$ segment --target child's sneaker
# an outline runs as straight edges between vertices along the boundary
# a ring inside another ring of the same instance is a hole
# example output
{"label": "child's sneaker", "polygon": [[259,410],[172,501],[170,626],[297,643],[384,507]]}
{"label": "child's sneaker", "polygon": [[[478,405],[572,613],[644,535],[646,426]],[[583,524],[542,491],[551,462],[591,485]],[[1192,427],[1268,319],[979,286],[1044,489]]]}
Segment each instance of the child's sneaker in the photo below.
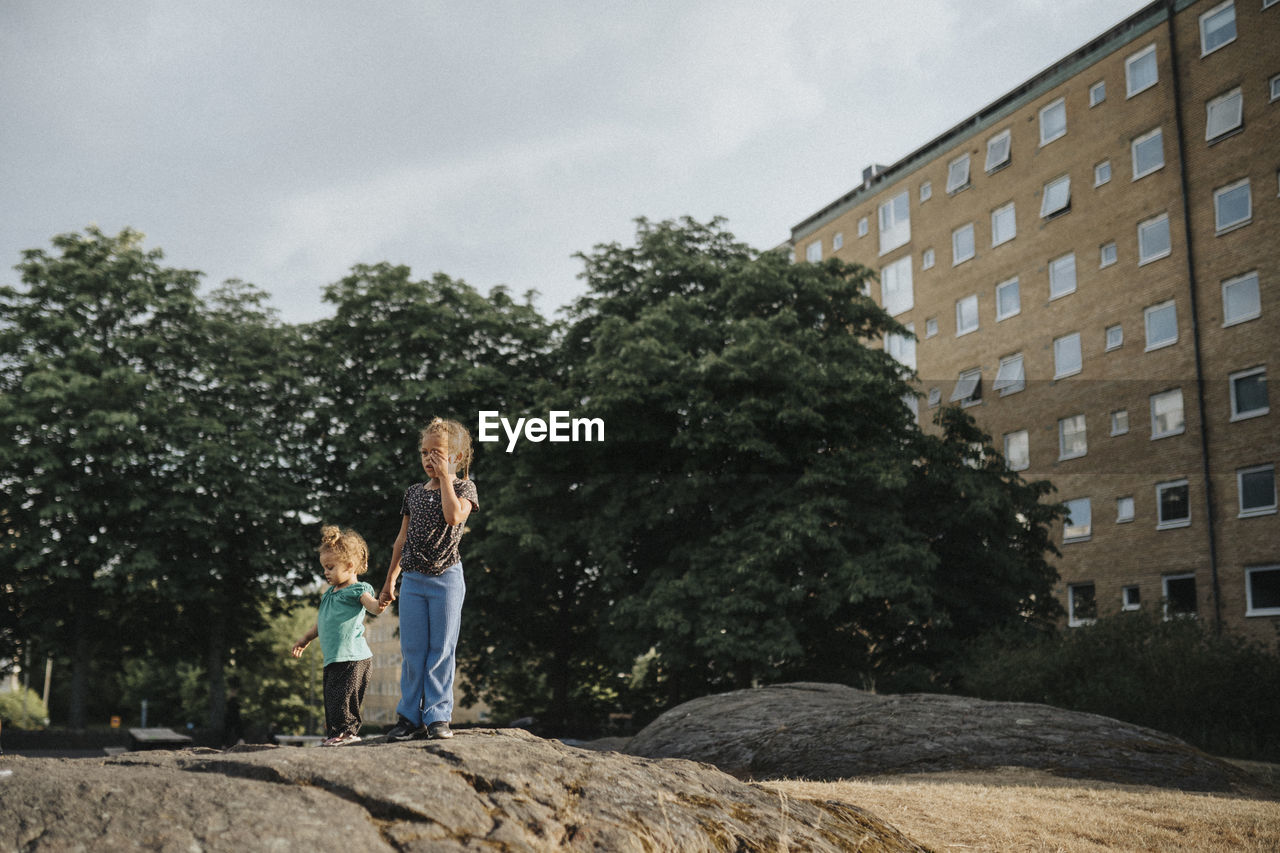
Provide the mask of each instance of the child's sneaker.
{"label": "child's sneaker", "polygon": [[395,742],[407,739],[421,736],[425,731],[424,727],[415,725],[403,717],[399,717],[396,725],[386,732],[386,738],[387,742]]}

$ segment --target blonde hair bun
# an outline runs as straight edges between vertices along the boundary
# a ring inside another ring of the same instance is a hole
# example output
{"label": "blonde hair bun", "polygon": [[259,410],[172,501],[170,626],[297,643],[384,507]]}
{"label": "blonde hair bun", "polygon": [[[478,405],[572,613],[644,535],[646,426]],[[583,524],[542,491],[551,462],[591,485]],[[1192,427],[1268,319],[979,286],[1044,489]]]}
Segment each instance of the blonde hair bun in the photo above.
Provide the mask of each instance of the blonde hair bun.
{"label": "blonde hair bun", "polygon": [[364,574],[368,569],[368,546],[362,536],[353,530],[341,530],[337,525],[324,525],[321,530],[321,537],[318,552],[332,551],[339,559],[351,562],[355,567],[357,574]]}

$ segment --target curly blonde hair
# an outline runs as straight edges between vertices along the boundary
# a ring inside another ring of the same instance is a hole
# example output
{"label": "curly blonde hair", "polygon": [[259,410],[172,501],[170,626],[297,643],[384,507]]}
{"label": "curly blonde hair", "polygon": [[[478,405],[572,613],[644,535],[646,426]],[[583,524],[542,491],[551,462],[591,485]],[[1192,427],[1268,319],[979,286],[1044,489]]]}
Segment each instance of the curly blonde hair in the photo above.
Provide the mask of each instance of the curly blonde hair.
{"label": "curly blonde hair", "polygon": [[364,574],[368,569],[368,546],[363,537],[353,530],[342,530],[336,525],[325,525],[321,531],[321,540],[317,551],[321,553],[328,551],[332,552],[341,560],[350,562],[355,566],[357,574]]}
{"label": "curly blonde hair", "polygon": [[448,441],[449,453],[457,457],[457,467],[461,472],[461,479],[469,479],[469,467],[473,457],[472,441],[470,432],[458,421],[436,417],[421,431],[420,441],[426,440],[431,435],[444,435]]}

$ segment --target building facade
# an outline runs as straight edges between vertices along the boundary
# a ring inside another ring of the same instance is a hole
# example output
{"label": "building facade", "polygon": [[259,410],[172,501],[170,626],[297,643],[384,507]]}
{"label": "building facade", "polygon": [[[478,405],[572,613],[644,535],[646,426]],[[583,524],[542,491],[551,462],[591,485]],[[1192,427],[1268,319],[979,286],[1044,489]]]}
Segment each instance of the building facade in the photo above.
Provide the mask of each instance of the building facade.
{"label": "building facade", "polygon": [[887,339],[885,347],[919,376],[919,418],[926,427],[940,405],[964,405],[1023,477],[1052,480],[1071,515],[1058,531],[1060,594],[1071,624],[1085,624],[1102,613],[1132,608],[1191,614],[1272,644],[1280,627],[1280,531],[1275,470],[1280,458],[1280,413],[1271,413],[1268,380],[1280,359],[1280,0],[1170,0],[1152,4],[895,164],[866,170],[862,184],[791,229],[791,245],[798,262],[835,258],[864,264],[880,274],[872,295],[916,337]]}

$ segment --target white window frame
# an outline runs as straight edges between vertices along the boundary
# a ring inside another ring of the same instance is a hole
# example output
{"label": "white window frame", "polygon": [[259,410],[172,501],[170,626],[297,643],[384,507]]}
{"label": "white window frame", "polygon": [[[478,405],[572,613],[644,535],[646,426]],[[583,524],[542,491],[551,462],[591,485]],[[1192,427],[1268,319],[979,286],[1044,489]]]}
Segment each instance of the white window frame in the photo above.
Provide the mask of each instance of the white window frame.
{"label": "white window frame", "polygon": [[1095,165],[1094,170],[1094,184],[1095,188],[1110,182],[1112,177],[1112,169],[1110,160],[1105,160]]}
{"label": "white window frame", "polygon": [[[995,298],[996,318],[997,322],[1008,319],[1021,313],[1020,301],[1020,285],[1019,278],[1015,277],[995,285]],[[1016,303],[1012,310],[1004,310],[1002,304],[1002,294],[1011,289],[1015,292],[1014,299]]]}
{"label": "white window frame", "polygon": [[832,247],[833,251],[839,251],[843,246],[843,232],[838,232],[833,236],[832,243]]}
{"label": "white window frame", "polygon": [[1078,282],[1077,268],[1074,251],[1050,260],[1048,266],[1050,301],[1072,294],[1076,291]]}
{"label": "white window frame", "polygon": [[[1176,617],[1191,618],[1197,618],[1199,614],[1199,607],[1198,586],[1194,572],[1187,572],[1162,576],[1162,595],[1164,599],[1164,619],[1168,620]],[[1184,613],[1170,614],[1168,607],[1169,596],[1168,589],[1170,581],[1191,580],[1196,588],[1195,610],[1190,613]]]}
{"label": "white window frame", "polygon": [[960,371],[956,384],[948,402],[960,402],[964,408],[981,403],[981,367]]}
{"label": "white window frame", "polygon": [[[1275,471],[1275,464],[1268,463],[1239,469],[1236,471],[1239,518],[1249,518],[1277,514],[1278,507],[1277,502]],[[1244,477],[1251,474],[1255,474],[1269,471],[1271,475],[1271,500],[1269,504],[1246,509],[1244,503]]]}
{"label": "white window frame", "polygon": [[907,324],[905,328],[906,334],[887,333],[884,337],[884,350],[901,365],[911,371],[915,371],[917,367],[914,328],[912,324]]}
{"label": "white window frame", "polygon": [[[1171,299],[1148,307],[1144,309],[1144,328],[1146,341],[1144,353],[1174,345],[1178,342],[1179,337],[1177,316],[1176,301]],[[1173,337],[1152,341],[1151,321],[1152,315],[1173,308]]]}
{"label": "white window frame", "polygon": [[857,227],[857,233],[858,237],[864,237],[868,235],[869,229],[868,217],[864,216],[858,220]]}
{"label": "white window frame", "polygon": [[986,173],[991,174],[1009,165],[1011,161],[1011,129],[1007,128],[988,139],[985,166]]}
{"label": "white window frame", "polygon": [[970,155],[966,153],[951,160],[948,164],[948,174],[946,190],[949,195],[954,194],[970,186]]}
{"label": "white window frame", "polygon": [[[1042,147],[1066,135],[1068,125],[1064,97],[1060,97],[1039,110],[1039,143]],[[1051,136],[1046,136],[1046,114],[1060,111],[1062,119],[1061,129],[1055,133],[1050,129]]]}
{"label": "white window frame", "polygon": [[1071,210],[1070,175],[1064,175],[1047,182],[1044,186],[1042,192],[1041,218],[1047,218],[1062,214]]}
{"label": "white window frame", "polygon": [[[1054,339],[1053,347],[1055,371],[1054,380],[1061,379],[1081,373],[1083,367],[1083,357],[1079,332],[1074,332]],[[1074,367],[1063,370],[1061,364],[1060,347],[1075,339],[1073,344],[1076,358],[1076,363]]]}
{"label": "white window frame", "polygon": [[[1206,141],[1212,141],[1225,137],[1243,126],[1243,97],[1241,88],[1237,87],[1206,102]],[[1215,133],[1215,118],[1221,123]]]}
{"label": "white window frame", "polygon": [[1245,576],[1246,600],[1247,606],[1246,617],[1269,616],[1280,616],[1280,605],[1273,607],[1260,607],[1255,605],[1254,600],[1252,578],[1255,573],[1272,572],[1280,572],[1280,564],[1245,567]]}
{"label": "white window frame", "polygon": [[[1131,180],[1136,181],[1163,168],[1165,164],[1163,145],[1162,127],[1158,127],[1133,139],[1130,145],[1133,176]],[[1159,139],[1159,157],[1157,162],[1144,168],[1140,168],[1139,148],[1155,139]]]}
{"label": "white window frame", "polygon": [[[1227,327],[1259,318],[1261,314],[1261,299],[1260,284],[1257,271],[1255,270],[1250,272],[1224,280],[1222,284],[1223,308],[1223,326]],[[1228,289],[1237,288],[1252,283],[1253,306],[1250,311],[1233,317],[1229,315]]]}
{"label": "white window frame", "polygon": [[[1172,249],[1172,238],[1168,213],[1163,213],[1138,223],[1139,266],[1170,256]],[[1166,240],[1167,246],[1161,250],[1154,253],[1149,253],[1145,244],[1144,234],[1145,230],[1162,223]]]}
{"label": "white window frame", "polygon": [[1001,397],[1016,393],[1025,389],[1025,371],[1023,353],[1017,353],[1000,359],[999,367],[992,386],[992,391],[999,391]]}
{"label": "white window frame", "polygon": [[878,209],[879,247],[879,255],[883,255],[910,242],[911,237],[910,222],[910,194],[908,190],[902,190],[879,204]]}
{"label": "white window frame", "polygon": [[[1122,611],[1136,611],[1141,609],[1140,585],[1125,585],[1121,591],[1121,607]],[[1132,599],[1130,597],[1130,592],[1134,593]]]}
{"label": "white window frame", "polygon": [[1128,523],[1134,521],[1135,513],[1135,506],[1133,496],[1122,496],[1117,498],[1116,505],[1117,512],[1116,519],[1116,523]]}
{"label": "white window frame", "polygon": [[931,317],[926,319],[926,338],[930,338],[935,337],[938,333],[938,324],[937,317]]}
{"label": "white window frame", "polygon": [[[980,327],[979,306],[977,294],[971,294],[956,301],[955,306],[956,330],[956,338],[965,335],[978,331]],[[972,325],[967,326],[962,323],[966,313],[971,313]],[[971,312],[967,309],[971,307]]]}
{"label": "white window frame", "polygon": [[1090,108],[1094,107],[1102,103],[1106,100],[1106,84],[1104,79],[1091,85],[1089,91],[1089,96]]}
{"label": "white window frame", "polygon": [[[993,248],[1015,239],[1017,235],[1016,210],[1015,203],[1011,201],[993,210],[991,214],[992,244]],[[1010,233],[1006,236],[1000,233],[999,223],[1004,219],[1006,215]]]}
{"label": "white window frame", "polygon": [[[1096,584],[1092,582],[1067,584],[1068,610],[1068,627],[1082,627],[1096,623],[1097,604],[1096,591]],[[1077,589],[1082,591],[1087,588],[1093,591],[1092,606],[1095,616],[1077,616]],[[1088,536],[1074,539],[1067,539],[1064,525],[1064,542],[1087,541]]]}
{"label": "white window frame", "polygon": [[819,239],[808,244],[805,254],[806,262],[813,263],[821,261],[822,257],[822,241]]}
{"label": "white window frame", "polygon": [[[1151,440],[1157,440],[1179,435],[1185,433],[1185,407],[1181,387],[1149,395],[1150,413]],[[1158,412],[1158,408],[1177,398],[1177,409],[1179,422],[1175,425],[1168,425],[1161,429],[1159,418],[1165,412]]]}
{"label": "white window frame", "polygon": [[[1074,459],[1086,456],[1088,452],[1087,425],[1087,418],[1085,414],[1081,413],[1058,419],[1058,427],[1059,461]],[[1073,448],[1069,449],[1067,444],[1068,422],[1073,427],[1072,436],[1081,436],[1081,445],[1079,449]],[[1078,420],[1079,430],[1074,429]]]}
{"label": "white window frame", "polygon": [[919,201],[922,203],[931,199],[932,195],[932,188],[931,181],[926,180],[919,185]]}
{"label": "white window frame", "polygon": [[921,270],[927,270],[935,267],[936,257],[934,248],[929,248],[922,251],[921,264]]}
{"label": "white window frame", "polygon": [[1110,424],[1110,436],[1116,436],[1123,435],[1129,433],[1129,423],[1128,410],[1124,409],[1120,409],[1111,412],[1109,416]]}
{"label": "white window frame", "polygon": [[[1023,429],[1004,434],[1003,438],[1004,456],[1008,470],[1013,471],[1027,470],[1030,466],[1029,443],[1029,430]],[[1021,464],[1013,464],[1013,456],[1010,452],[1011,446],[1015,443],[1020,444],[1022,454],[1019,460]]]}
{"label": "white window frame", "polygon": [[[1131,98],[1140,93],[1155,86],[1159,81],[1159,75],[1157,61],[1155,54],[1156,47],[1154,43],[1130,55],[1125,61],[1126,89],[1126,98]],[[1156,72],[1154,76],[1147,82],[1138,81],[1135,85],[1134,71],[1138,63],[1142,62],[1151,54],[1151,63]]]}
{"label": "white window frame", "polygon": [[928,393],[928,405],[930,408],[934,408],[940,405],[941,395],[941,389],[938,387],[932,387]]}
{"label": "white window frame", "polygon": [[[1156,492],[1156,506],[1157,530],[1176,529],[1191,526],[1192,518],[1189,482],[1186,478],[1159,483],[1155,486]],[[1161,499],[1164,491],[1178,488],[1187,488],[1187,517],[1168,520],[1163,519],[1163,508]]]}
{"label": "white window frame", "polygon": [[1275,74],[1269,80],[1269,102],[1274,102],[1280,99],[1280,74]]}
{"label": "white window frame", "polygon": [[[1091,498],[1083,497],[1069,500],[1064,502],[1068,507],[1068,514],[1063,520],[1063,542],[1068,543],[1086,541],[1091,538],[1092,528],[1092,515]],[[1076,523],[1076,520],[1070,511],[1070,504],[1082,504],[1088,515],[1088,520],[1083,524]],[[1077,532],[1069,534],[1073,527]]]}
{"label": "white window frame", "polygon": [[[1216,234],[1223,234],[1252,223],[1252,203],[1250,179],[1246,177],[1215,190],[1213,196],[1214,202],[1215,228]],[[1237,191],[1244,188],[1247,211],[1243,218],[1223,223],[1222,218],[1221,199],[1227,195]]]}
{"label": "white window frame", "polygon": [[[1202,58],[1211,54],[1235,41],[1238,36],[1238,23],[1235,13],[1233,0],[1227,0],[1199,16],[1199,28]],[[1210,19],[1229,8],[1231,11],[1231,24],[1233,32],[1229,38],[1211,47],[1208,43],[1209,32],[1206,27]]]}
{"label": "white window frame", "polygon": [[912,275],[912,258],[908,255],[883,266],[880,273],[881,291],[881,302],[883,309],[892,316],[896,316],[914,308],[914,299]]}
{"label": "white window frame", "polygon": [[1105,268],[1114,265],[1117,261],[1118,255],[1116,242],[1112,241],[1101,246],[1099,252],[1099,268]]}
{"label": "white window frame", "polygon": [[[976,236],[974,223],[967,223],[958,228],[954,229],[952,233],[953,266],[956,266],[966,261],[970,260],[976,256]],[[967,233],[969,241],[969,254],[961,256],[958,251],[957,237],[963,233]]]}
{"label": "white window frame", "polygon": [[[1267,369],[1265,365],[1261,365],[1229,374],[1230,421],[1234,422],[1262,416],[1269,414],[1269,382],[1266,377]],[[1240,411],[1236,384],[1239,380],[1251,378],[1258,375],[1263,375],[1263,381],[1267,386],[1267,404],[1260,408]]]}
{"label": "white window frame", "polygon": [[1124,339],[1122,324],[1115,324],[1105,328],[1105,352],[1113,351],[1122,347]]}

